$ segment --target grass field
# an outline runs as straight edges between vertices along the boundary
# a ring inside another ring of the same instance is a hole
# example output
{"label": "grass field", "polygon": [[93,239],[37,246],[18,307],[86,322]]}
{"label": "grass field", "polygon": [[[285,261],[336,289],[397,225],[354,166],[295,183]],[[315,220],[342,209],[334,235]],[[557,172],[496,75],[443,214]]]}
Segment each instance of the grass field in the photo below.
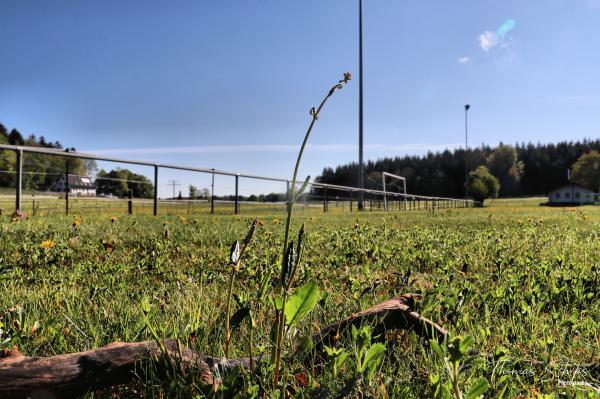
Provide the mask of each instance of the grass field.
{"label": "grass field", "polygon": [[[598,397],[600,380],[600,207],[550,208],[538,206],[545,198],[495,201],[487,208],[400,212],[323,212],[318,208],[296,213],[292,232],[305,222],[307,233],[297,277],[298,287],[315,280],[321,292],[317,305],[286,337],[288,353],[302,342],[303,337],[332,322],[375,303],[403,293],[420,293],[416,311],[448,329],[462,343],[460,352],[433,346],[411,332],[399,332],[383,339],[386,351],[363,372],[360,363],[365,360],[365,341],[379,340],[365,331],[339,342],[322,368],[307,368],[292,358],[284,362],[291,393],[298,397],[337,397],[350,386],[349,397],[455,397],[454,384],[465,398],[469,397],[542,397],[543,393],[571,397]],[[274,319],[272,282],[278,279],[282,241],[282,213],[255,208],[241,216],[196,214],[164,216],[126,215],[122,211],[80,212],[80,216],[39,216],[13,222],[6,214],[0,218],[0,349],[16,345],[24,354],[45,356],[85,350],[117,341],[135,341],[172,337],[201,352],[223,357],[228,284],[232,270],[227,265],[231,243],[243,239],[255,213],[261,222],[245,255],[233,291],[237,297],[235,310],[248,305],[253,315],[254,353],[269,352],[269,334]],[[159,379],[153,372],[141,373],[139,384],[120,393],[127,396],[200,397],[213,395],[227,397],[275,396],[269,385],[269,366],[259,373],[242,375],[223,383],[217,394],[182,375]],[[250,325],[245,322],[233,331],[232,357],[248,355]],[[444,361],[463,365],[454,376]]]}
{"label": "grass field", "polygon": [[[81,215],[102,213],[108,215],[128,214],[129,199],[117,198],[83,197],[71,196],[69,200],[69,213]],[[39,193],[35,195],[27,194],[23,196],[20,209],[29,215],[44,216],[60,215],[66,213],[66,203],[64,195]],[[158,199],[158,213],[164,215],[171,215],[194,216],[211,214],[211,206],[209,200],[178,200]],[[238,201],[238,214],[253,215],[286,212],[285,202],[258,202]],[[330,199],[327,204],[328,212],[357,212],[357,206],[356,201]],[[153,199],[143,199],[137,198],[132,200],[132,215],[153,215]],[[314,197],[309,200],[296,203],[295,211],[301,213],[323,211],[324,205],[322,200]],[[235,213],[235,206],[233,201],[225,200],[216,200],[212,210],[215,215],[230,215]],[[0,190],[0,208],[9,214],[15,210],[15,196],[6,190],[4,194]],[[384,203],[381,197],[373,198],[365,197],[365,208],[369,211],[379,211],[384,209]],[[392,210],[417,209],[417,203],[412,204],[396,199],[388,200],[388,208]],[[530,206],[537,205],[546,199],[534,198],[512,200],[516,206]],[[509,202],[503,200],[496,200],[497,206],[514,206]],[[449,208],[454,206],[446,202],[435,205],[439,209]],[[427,205],[421,200],[418,204],[419,210],[431,206],[431,202]]]}

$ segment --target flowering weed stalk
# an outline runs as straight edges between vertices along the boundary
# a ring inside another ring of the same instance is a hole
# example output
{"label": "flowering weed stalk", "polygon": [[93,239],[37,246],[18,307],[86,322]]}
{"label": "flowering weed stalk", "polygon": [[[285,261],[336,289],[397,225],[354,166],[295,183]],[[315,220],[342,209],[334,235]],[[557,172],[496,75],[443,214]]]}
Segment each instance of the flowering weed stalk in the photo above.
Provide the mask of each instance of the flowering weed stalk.
{"label": "flowering weed stalk", "polygon": [[[287,214],[283,244],[282,261],[282,268],[279,286],[279,292],[281,299],[281,306],[276,308],[276,321],[277,331],[274,349],[272,358],[275,365],[273,382],[276,387],[279,381],[281,357],[283,344],[283,338],[285,326],[285,309],[292,281],[298,260],[295,254],[293,241],[288,242],[294,204],[297,199],[305,190],[309,182],[310,176],[307,177],[300,189],[296,192],[297,177],[300,164],[308,139],[322,109],[327,101],[338,89],[342,89],[344,85],[349,82],[351,78],[351,74],[346,71],[342,80],[333,85],[318,107],[319,108],[311,108],[310,113],[312,119],[306,133],[298,154],[293,173],[289,200],[287,206]],[[301,243],[301,235],[299,235],[298,245]]]}
{"label": "flowering weed stalk", "polygon": [[244,239],[241,248],[238,240],[235,241],[231,247],[229,264],[232,268],[232,270],[229,283],[227,299],[226,321],[225,342],[225,357],[229,359],[229,355],[231,336],[231,328],[230,324],[231,320],[231,304],[235,279],[236,274],[239,272],[241,259],[248,245],[252,239],[258,223],[258,219],[255,219],[252,223],[246,236]]}

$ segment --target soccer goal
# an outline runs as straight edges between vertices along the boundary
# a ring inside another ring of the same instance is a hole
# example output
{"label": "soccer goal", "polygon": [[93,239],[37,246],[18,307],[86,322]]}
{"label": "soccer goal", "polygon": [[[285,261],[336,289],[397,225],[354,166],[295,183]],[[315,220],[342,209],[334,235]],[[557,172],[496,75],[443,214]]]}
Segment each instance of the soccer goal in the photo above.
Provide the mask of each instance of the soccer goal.
{"label": "soccer goal", "polygon": [[[386,172],[382,172],[383,189],[384,203],[384,208],[387,212],[388,208],[387,200],[386,183],[386,177],[389,177],[393,179],[401,180],[403,184],[404,202],[405,200],[406,203],[407,199],[406,193],[407,195],[406,186],[406,180],[404,177],[393,174]],[[405,208],[406,210],[406,205]]]}

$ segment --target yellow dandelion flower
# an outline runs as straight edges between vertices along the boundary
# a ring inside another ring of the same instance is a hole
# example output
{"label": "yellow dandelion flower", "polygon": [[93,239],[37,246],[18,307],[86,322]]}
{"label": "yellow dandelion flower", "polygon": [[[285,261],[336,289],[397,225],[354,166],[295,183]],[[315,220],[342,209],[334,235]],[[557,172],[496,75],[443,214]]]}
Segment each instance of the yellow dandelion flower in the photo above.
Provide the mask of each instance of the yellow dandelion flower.
{"label": "yellow dandelion flower", "polygon": [[40,245],[40,247],[47,249],[50,249],[54,247],[55,245],[55,243],[51,240],[44,240]]}
{"label": "yellow dandelion flower", "polygon": [[110,223],[115,223],[118,219],[116,216],[112,216],[110,220],[112,222]]}

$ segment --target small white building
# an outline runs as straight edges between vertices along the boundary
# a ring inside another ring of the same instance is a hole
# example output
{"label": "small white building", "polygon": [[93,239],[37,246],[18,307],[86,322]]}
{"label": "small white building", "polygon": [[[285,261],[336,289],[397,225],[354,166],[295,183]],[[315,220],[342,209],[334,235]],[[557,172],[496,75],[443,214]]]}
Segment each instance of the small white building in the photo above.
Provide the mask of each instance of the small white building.
{"label": "small white building", "polygon": [[593,190],[575,183],[569,183],[557,188],[550,193],[548,197],[549,204],[589,204],[595,202],[595,194]]}
{"label": "small white building", "polygon": [[[96,196],[96,186],[92,181],[90,177],[85,176],[73,175],[69,174],[68,178],[69,188],[69,194],[74,194],[78,196]],[[65,181],[65,177],[63,174],[57,182],[54,187],[55,191],[61,192],[65,192],[66,188]]]}

